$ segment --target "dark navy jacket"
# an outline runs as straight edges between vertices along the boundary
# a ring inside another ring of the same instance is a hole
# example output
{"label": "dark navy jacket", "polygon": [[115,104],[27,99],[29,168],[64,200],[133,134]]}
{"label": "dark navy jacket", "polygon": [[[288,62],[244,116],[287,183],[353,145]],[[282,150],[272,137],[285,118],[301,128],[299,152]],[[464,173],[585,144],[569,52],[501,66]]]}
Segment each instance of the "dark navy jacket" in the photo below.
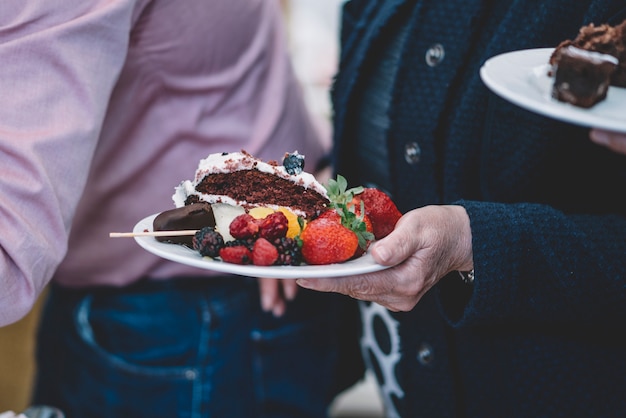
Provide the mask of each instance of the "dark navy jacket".
{"label": "dark navy jacket", "polygon": [[[479,78],[479,68],[489,58],[503,52],[550,47],[575,36],[581,26],[592,22],[617,24],[626,18],[626,2],[606,0],[379,0],[351,0],[344,7],[340,69],[333,87],[336,171],[354,181],[356,113],[352,110],[373,63],[373,51],[384,49],[389,41],[388,28],[405,22],[410,25],[392,97],[388,138],[393,197],[403,212],[429,204],[461,203],[470,214],[476,281],[470,288],[451,275],[443,279],[411,312],[392,314],[399,324],[402,360],[394,370],[405,396],[392,400],[403,417],[626,417],[626,225],[626,158],[595,145],[588,138],[588,129],[551,120],[512,105],[490,92]],[[426,65],[425,52],[437,43],[445,49],[445,58],[435,66]],[[408,144],[418,144],[422,155],[411,163],[405,158]],[[423,347],[430,348],[428,361],[423,361]]]}

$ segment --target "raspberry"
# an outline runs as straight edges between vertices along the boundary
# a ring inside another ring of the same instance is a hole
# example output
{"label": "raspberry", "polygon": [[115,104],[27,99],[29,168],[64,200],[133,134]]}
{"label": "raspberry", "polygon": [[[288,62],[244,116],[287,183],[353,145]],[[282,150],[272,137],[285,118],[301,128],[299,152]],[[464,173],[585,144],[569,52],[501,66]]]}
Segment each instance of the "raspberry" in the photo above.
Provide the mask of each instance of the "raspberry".
{"label": "raspberry", "polygon": [[232,236],[236,239],[244,239],[256,236],[259,230],[259,226],[256,219],[250,215],[246,213],[247,214],[241,214],[234,218],[229,227],[229,231]]}
{"label": "raspberry", "polygon": [[251,264],[252,258],[252,253],[246,246],[240,245],[238,246],[231,246],[222,248],[219,252],[220,256],[224,262],[236,264]]}
{"label": "raspberry", "polygon": [[261,266],[269,266],[274,264],[278,257],[278,252],[276,248],[267,239],[263,238],[258,238],[255,243],[253,248],[252,255],[252,260],[254,265]]}
{"label": "raspberry", "polygon": [[280,238],[276,238],[272,243],[277,248],[278,254],[278,258],[274,264],[281,265],[289,265],[296,266],[301,264],[302,260],[301,248],[296,239],[285,237]]}
{"label": "raspberry", "polygon": [[264,238],[269,241],[286,236],[289,226],[287,218],[283,212],[278,211],[272,213],[268,215],[261,221],[259,229],[259,236]]}
{"label": "raspberry", "polygon": [[218,257],[220,249],[224,246],[223,236],[212,227],[204,227],[196,232],[192,239],[193,248],[203,256],[214,258]]}

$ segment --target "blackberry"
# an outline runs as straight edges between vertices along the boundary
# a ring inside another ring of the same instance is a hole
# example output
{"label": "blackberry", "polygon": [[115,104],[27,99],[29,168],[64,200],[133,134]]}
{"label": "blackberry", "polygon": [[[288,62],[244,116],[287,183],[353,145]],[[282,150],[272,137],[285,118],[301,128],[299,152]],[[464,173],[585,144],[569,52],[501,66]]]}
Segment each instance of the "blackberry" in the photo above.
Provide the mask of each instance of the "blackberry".
{"label": "blackberry", "polygon": [[303,172],[304,168],[304,156],[297,153],[297,151],[291,154],[287,153],[283,160],[283,165],[288,173],[292,175],[297,175]]}
{"label": "blackberry", "polygon": [[224,247],[224,241],[222,235],[212,227],[204,227],[196,232],[192,240],[193,248],[203,256],[207,256],[213,258],[218,258],[220,249]]}
{"label": "blackberry", "polygon": [[224,247],[244,246],[250,250],[251,252],[253,248],[256,238],[252,237],[248,237],[250,238],[232,240],[224,243]]}
{"label": "blackberry", "polygon": [[297,266],[302,263],[302,257],[301,248],[297,240],[293,238],[285,237],[273,239],[272,244],[277,248],[279,255],[277,261],[274,263],[277,265],[286,265]]}

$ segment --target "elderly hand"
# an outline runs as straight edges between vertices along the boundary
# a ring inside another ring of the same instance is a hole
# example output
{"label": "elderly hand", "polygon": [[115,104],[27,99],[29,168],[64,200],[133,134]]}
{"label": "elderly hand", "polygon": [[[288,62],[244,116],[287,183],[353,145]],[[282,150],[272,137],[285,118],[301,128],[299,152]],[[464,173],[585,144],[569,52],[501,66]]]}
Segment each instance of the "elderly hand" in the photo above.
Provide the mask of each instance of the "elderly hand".
{"label": "elderly hand", "polygon": [[298,287],[294,280],[290,280],[267,278],[259,278],[259,286],[261,301],[261,306],[264,311],[269,312],[271,311],[277,318],[285,314],[287,302],[294,299],[297,293]]}
{"label": "elderly hand", "polygon": [[590,139],[595,143],[606,147],[614,151],[622,154],[626,154],[626,133],[620,133],[614,132],[598,129],[592,129],[590,132]]}
{"label": "elderly hand", "polygon": [[371,253],[376,262],[393,267],[382,271],[364,275],[336,278],[298,279],[297,284],[305,288],[319,291],[341,293],[360,300],[375,302],[393,311],[409,311],[414,307],[423,295],[448,273],[455,270],[467,271],[473,269],[473,259],[469,218],[463,206],[428,206],[410,211],[399,220],[393,232],[383,239],[372,244]]}

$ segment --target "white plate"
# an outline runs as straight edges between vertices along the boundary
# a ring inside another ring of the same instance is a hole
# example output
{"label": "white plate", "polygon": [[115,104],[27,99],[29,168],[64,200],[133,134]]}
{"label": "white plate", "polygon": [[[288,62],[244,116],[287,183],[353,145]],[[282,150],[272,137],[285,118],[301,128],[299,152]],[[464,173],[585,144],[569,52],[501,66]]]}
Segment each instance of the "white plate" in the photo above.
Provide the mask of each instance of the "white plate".
{"label": "white plate", "polygon": [[553,81],[546,73],[549,58],[554,48],[524,50],[506,53],[496,56],[487,60],[481,69],[480,74],[483,81],[493,92],[505,99],[525,109],[562,121],[587,127],[603,128],[609,130],[621,132],[626,132],[626,88],[610,87],[606,99],[588,109],[577,107],[567,103],[561,102],[551,97],[551,89]]}
{"label": "white plate", "polygon": [[[191,266],[214,271],[253,277],[278,278],[287,279],[333,277],[363,274],[382,270],[389,267],[377,264],[368,252],[361,257],[344,263],[327,265],[275,266],[264,267],[251,265],[238,265],[215,260],[208,257],[203,257],[197,252],[182,245],[159,242],[153,237],[135,237],[136,242],[144,249],[156,255],[169,260]],[[143,219],[134,226],[133,233],[139,233],[152,230],[153,220],[159,214],[154,214]]]}

